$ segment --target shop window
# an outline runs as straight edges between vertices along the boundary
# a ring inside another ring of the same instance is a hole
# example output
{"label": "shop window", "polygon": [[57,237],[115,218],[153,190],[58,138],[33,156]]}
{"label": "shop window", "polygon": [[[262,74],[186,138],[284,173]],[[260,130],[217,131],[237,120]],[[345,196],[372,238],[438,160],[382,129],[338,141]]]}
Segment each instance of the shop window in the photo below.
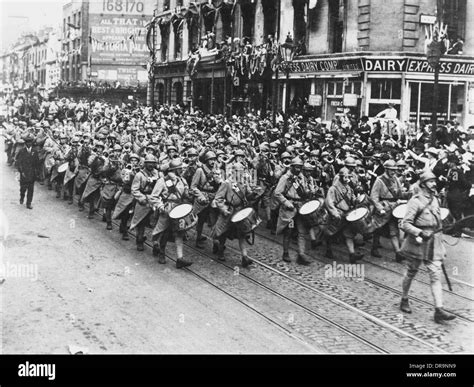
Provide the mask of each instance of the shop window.
{"label": "shop window", "polygon": [[371,83],[371,98],[374,99],[386,99],[384,100],[401,99],[401,80],[395,80],[387,79],[385,80],[373,80]]}

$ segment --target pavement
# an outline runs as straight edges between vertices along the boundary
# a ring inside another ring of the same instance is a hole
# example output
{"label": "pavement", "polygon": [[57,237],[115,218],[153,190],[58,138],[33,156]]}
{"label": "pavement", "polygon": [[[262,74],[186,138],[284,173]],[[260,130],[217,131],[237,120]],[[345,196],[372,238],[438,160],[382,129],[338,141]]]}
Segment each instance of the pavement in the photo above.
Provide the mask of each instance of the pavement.
{"label": "pavement", "polygon": [[107,231],[99,218],[92,222],[86,219],[87,212],[78,212],[76,207],[54,198],[54,192],[36,184],[32,211],[18,203],[19,188],[14,169],[6,166],[3,150],[1,164],[1,231],[5,238],[2,264],[4,281],[0,288],[2,335],[1,353],[10,354],[28,353],[51,354],[69,353],[71,349],[91,353],[310,353],[314,349],[237,301],[187,271],[178,270],[170,263],[161,266],[154,261],[149,251],[137,253],[134,241],[122,241],[117,230]]}

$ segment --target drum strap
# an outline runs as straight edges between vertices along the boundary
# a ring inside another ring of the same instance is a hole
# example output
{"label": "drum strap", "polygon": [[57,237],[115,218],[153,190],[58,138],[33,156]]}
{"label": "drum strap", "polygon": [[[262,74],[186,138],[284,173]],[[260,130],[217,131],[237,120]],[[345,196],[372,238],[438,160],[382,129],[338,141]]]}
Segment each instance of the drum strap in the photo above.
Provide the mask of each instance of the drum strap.
{"label": "drum strap", "polygon": [[[392,191],[394,190],[391,189],[391,185],[389,181],[383,176],[382,175],[381,180],[388,190],[395,200],[396,199],[398,198],[398,195]],[[389,199],[384,199],[387,200]]]}

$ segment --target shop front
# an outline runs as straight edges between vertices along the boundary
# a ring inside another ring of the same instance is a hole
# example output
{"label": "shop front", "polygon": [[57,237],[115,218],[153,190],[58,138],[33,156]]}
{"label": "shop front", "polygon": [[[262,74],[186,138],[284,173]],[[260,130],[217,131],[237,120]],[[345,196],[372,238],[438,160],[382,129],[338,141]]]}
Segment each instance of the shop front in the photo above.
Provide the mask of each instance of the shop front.
{"label": "shop front", "polygon": [[[349,112],[358,116],[366,115],[372,118],[392,104],[398,112],[398,120],[418,126],[430,120],[432,108],[434,72],[422,54],[399,53],[399,55],[379,53],[355,53],[353,54],[327,56],[319,58],[297,58],[290,66],[290,108],[309,111],[313,117],[321,117],[323,121],[329,121],[338,116]],[[439,101],[437,111],[439,122],[443,124],[450,120],[455,120],[466,128],[474,124],[474,58],[462,56],[445,56],[440,62]],[[285,86],[281,90],[285,95]],[[280,97],[280,103],[285,100]]]}

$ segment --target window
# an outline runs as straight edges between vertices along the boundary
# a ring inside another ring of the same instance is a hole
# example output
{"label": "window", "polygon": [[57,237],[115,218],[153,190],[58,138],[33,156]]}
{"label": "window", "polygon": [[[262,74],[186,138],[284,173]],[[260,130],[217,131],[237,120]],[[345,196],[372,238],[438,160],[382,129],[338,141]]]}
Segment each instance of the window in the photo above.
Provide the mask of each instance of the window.
{"label": "window", "polygon": [[388,79],[384,80],[373,80],[371,83],[371,99],[386,99],[384,100],[401,99],[401,80],[395,80]]}
{"label": "window", "polygon": [[441,0],[442,6],[442,11],[441,11],[444,22],[448,25],[448,37],[452,42],[456,41],[456,37],[460,37],[464,39],[465,35],[466,25],[466,0]]}

